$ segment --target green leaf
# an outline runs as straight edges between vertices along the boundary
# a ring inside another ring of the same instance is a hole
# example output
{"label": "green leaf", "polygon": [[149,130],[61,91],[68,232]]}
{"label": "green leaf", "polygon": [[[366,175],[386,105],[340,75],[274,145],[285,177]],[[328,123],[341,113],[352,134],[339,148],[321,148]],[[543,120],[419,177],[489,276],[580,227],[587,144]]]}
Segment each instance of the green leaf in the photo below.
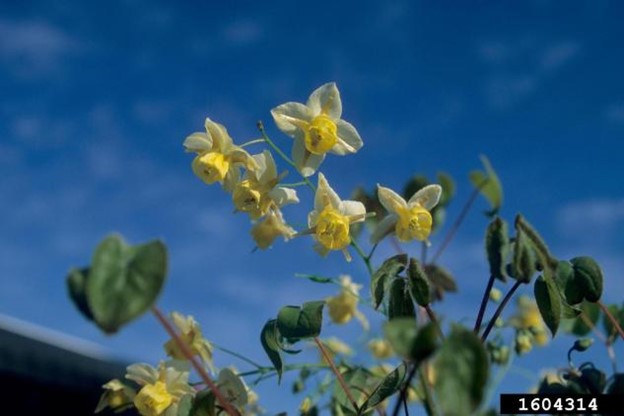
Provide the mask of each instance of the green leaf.
{"label": "green leaf", "polygon": [[177,416],[191,416],[191,412],[193,404],[193,396],[190,394],[185,394],[179,401],[178,403]]}
{"label": "green leaf", "polygon": [[440,300],[442,299],[445,292],[457,292],[457,286],[455,280],[449,271],[436,264],[428,264],[424,266],[425,275],[426,274],[433,289],[433,294],[435,299]]}
{"label": "green leaf", "polygon": [[459,326],[454,326],[442,345],[434,362],[434,366],[437,376],[434,388],[442,414],[455,415],[473,414],[480,405],[484,398],[489,374],[489,366],[487,353],[479,337],[470,330]]}
{"label": "green leaf", "polygon": [[486,233],[485,244],[486,252],[490,269],[490,275],[504,282],[506,281],[505,264],[509,251],[509,241],[508,228],[506,222],[499,217],[496,217],[488,226]]}
{"label": "green leaf", "polygon": [[[367,369],[359,367],[352,369],[350,369],[342,373],[344,379],[358,406],[364,401],[368,394],[368,382],[372,375]],[[338,404],[343,408],[342,410],[348,412],[345,414],[353,414],[354,410],[352,405],[341,385],[336,382],[334,389],[334,397]]]}
{"label": "green leaf", "polygon": [[393,320],[386,322],[383,327],[384,335],[396,353],[401,357],[408,360],[419,362],[427,358],[434,352],[438,345],[438,335],[437,330],[431,322],[419,329],[415,320],[411,318],[397,318]]}
{"label": "green leaf", "polygon": [[[606,335],[616,341],[618,338],[617,328],[616,328],[606,314],[603,314],[603,328],[605,329]],[[617,320],[621,327],[624,327],[624,305],[620,308],[614,304],[606,305],[606,308],[610,311],[612,316]]]}
{"label": "green leaf", "polygon": [[416,315],[413,301],[406,287],[406,280],[402,278],[396,278],[391,282],[388,316],[390,320],[401,317],[409,317],[416,320]]}
{"label": "green leaf", "polygon": [[613,376],[606,389],[606,394],[615,395],[624,395],[624,373],[617,373],[613,375]]}
{"label": "green leaf", "polygon": [[535,280],[534,289],[534,293],[537,305],[543,320],[550,330],[553,338],[555,336],[561,320],[561,298],[557,287],[552,279],[545,279],[542,275]]}
{"label": "green leaf", "polygon": [[208,388],[197,393],[193,401],[192,406],[190,412],[190,416],[216,416],[216,399],[214,395],[211,390]]}
{"label": "green leaf", "polygon": [[530,225],[522,215],[518,214],[516,217],[514,226],[518,232],[521,231],[526,235],[533,245],[539,258],[542,267],[551,269],[553,273],[557,266],[558,261],[551,253],[543,239],[531,224]]}
{"label": "green leaf", "polygon": [[399,254],[385,260],[381,266],[374,273],[371,280],[371,293],[374,299],[374,306],[376,310],[379,307],[383,300],[385,293],[385,289],[386,283],[389,278],[392,279],[405,269],[407,265],[408,257],[406,254]]}
{"label": "green leaf", "polygon": [[70,297],[74,304],[83,315],[87,319],[92,321],[94,318],[89,306],[85,291],[86,291],[86,284],[89,272],[89,268],[75,269],[70,270],[67,280],[67,284]]}
{"label": "green leaf", "polygon": [[533,250],[533,246],[523,232],[520,229],[517,233],[514,245],[511,267],[512,271],[512,276],[519,281],[525,283],[529,283],[536,270],[535,264],[536,262],[535,254]]}
{"label": "green leaf", "polygon": [[90,309],[97,325],[106,333],[114,333],[123,325],[133,320],[148,310],[155,302],[163,286],[167,269],[167,254],[165,245],[159,241],[154,241],[143,245],[129,246],[117,235],[113,235],[106,238],[96,249],[86,283],[86,295]]}
{"label": "green leaf", "polygon": [[409,282],[408,281],[412,295],[417,304],[424,307],[431,303],[431,288],[427,276],[417,260],[411,257],[408,269]]}
{"label": "green leaf", "polygon": [[[599,307],[596,303],[584,302],[581,305],[581,311],[594,326],[596,325],[600,316],[601,312]],[[573,322],[573,324],[570,329],[573,334],[579,336],[584,336],[591,332],[591,327],[587,325],[581,317],[577,317]]]}
{"label": "green leaf", "polygon": [[277,328],[280,334],[291,342],[295,342],[303,338],[312,338],[320,335],[322,324],[322,310],[326,302],[322,301],[305,302],[302,307],[294,306],[287,306],[280,309],[277,319]]}
{"label": "green leaf", "polygon": [[572,264],[567,261],[559,261],[555,273],[555,281],[561,290],[564,300],[570,305],[580,304],[583,300],[583,292],[580,283],[576,280],[574,270]]}
{"label": "green leaf", "polygon": [[494,216],[499,210],[502,205],[503,197],[502,185],[501,184],[497,174],[494,170],[486,156],[482,155],[480,157],[485,171],[470,171],[469,178],[471,182],[487,200],[491,207],[491,211],[485,213],[489,216]]}
{"label": "green leaf", "polygon": [[324,277],[310,274],[295,274],[296,277],[303,278],[307,279],[316,283],[324,283],[322,284],[331,283],[336,283],[336,280],[328,277]]}
{"label": "green leaf", "polygon": [[603,289],[603,276],[601,268],[595,260],[590,257],[583,256],[581,257],[576,257],[570,260],[574,271],[575,281],[579,284],[585,298],[590,302],[598,302],[601,297]]}
{"label": "green leaf", "polygon": [[262,346],[278,374],[278,385],[280,381],[283,371],[283,364],[280,352],[279,333],[277,327],[277,320],[269,320],[264,326],[261,333],[261,342]]}
{"label": "green leaf", "polygon": [[366,401],[361,405],[361,411],[364,411],[369,408],[373,408],[379,404],[399,390],[405,378],[406,372],[406,368],[404,363],[402,363],[381,381]]}

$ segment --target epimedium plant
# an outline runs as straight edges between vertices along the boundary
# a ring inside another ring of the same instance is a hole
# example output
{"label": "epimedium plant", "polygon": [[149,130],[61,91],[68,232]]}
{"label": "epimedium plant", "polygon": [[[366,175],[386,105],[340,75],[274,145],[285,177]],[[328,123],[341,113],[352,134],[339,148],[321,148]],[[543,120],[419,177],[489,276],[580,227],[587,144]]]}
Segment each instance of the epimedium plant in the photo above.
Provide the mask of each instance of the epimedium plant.
{"label": "epimedium plant", "polygon": [[[218,184],[230,194],[236,211],[247,214],[253,223],[250,234],[258,249],[267,249],[280,239],[313,237],[315,250],[323,257],[337,250],[350,262],[354,256],[362,260],[370,276],[354,279],[344,274],[336,278],[302,275],[313,282],[339,285],[338,295],[282,307],[259,331],[259,340],[271,365],[261,365],[231,350],[218,348],[254,367],[246,372],[216,365],[211,356],[216,345],[206,339],[194,318],[174,311],[169,318],[155,305],[167,275],[167,248],[160,240],[132,246],[116,233],[107,237],[97,246],[89,266],[70,270],[67,282],[70,297],[81,314],[109,335],[150,310],[171,338],[164,347],[167,358],[156,365],[136,364],[129,366],[124,380],[115,379],[105,384],[96,412],[134,410],[144,416],[250,415],[264,413],[252,386],[275,375],[279,383],[284,372],[297,371],[293,392],[306,392],[298,413],[312,416],[324,410],[336,415],[391,414],[408,413],[409,406],[422,405],[428,415],[497,414],[488,408],[495,385],[491,377],[494,367],[508,368],[514,356],[526,354],[536,345],[542,346],[561,329],[579,337],[568,352],[568,367],[557,375],[548,374],[539,385],[538,392],[620,393],[624,391],[624,373],[618,373],[613,343],[624,336],[624,306],[605,305],[600,301],[603,290],[602,269],[592,258],[581,256],[566,260],[556,258],[534,227],[521,215],[517,215],[511,227],[499,214],[503,199],[502,185],[488,158],[482,157],[483,169],[469,173],[474,190],[434,253],[428,237],[445,223],[447,207],[454,198],[455,184],[449,174],[439,173],[434,184],[422,175],[410,179],[401,193],[379,184],[373,192],[358,188],[350,199],[340,198],[319,168],[327,155],[346,156],[358,152],[364,144],[356,128],[342,118],[342,101],[335,83],[328,83],[313,91],[306,104],[291,102],[275,107],[271,112],[278,129],[294,140],[290,157],[267,134],[262,123],[257,124],[262,137],[237,146],[223,125],[206,118],[205,131],[190,134],[184,142],[185,151],[193,153],[192,170],[206,185]],[[480,194],[490,205],[484,245],[490,273],[472,327],[457,323],[443,328],[433,308],[449,292],[457,291],[455,279],[438,261]],[[321,339],[323,320],[344,324],[356,318],[368,334],[369,324],[359,305],[370,307],[384,317],[383,337],[370,337],[369,348],[376,361],[367,367],[349,361],[350,346],[335,338]],[[576,367],[571,354],[586,350],[591,344],[590,332],[604,343],[612,363],[611,375],[588,362]],[[315,197],[304,229],[297,230],[285,220],[286,205],[299,203],[296,187],[308,187]],[[298,353],[309,340],[321,352],[322,363],[288,364],[287,355]],[[504,321],[503,312],[521,286],[533,284],[533,297],[518,296],[516,312]],[[301,182],[284,185],[274,155],[300,174]],[[377,246],[389,242],[398,253],[385,259],[373,259]],[[366,254],[359,242],[367,229],[370,235],[370,251]],[[254,146],[267,146],[255,155],[246,150]],[[504,296],[495,285],[511,285]],[[486,320],[487,305],[497,306]],[[326,378],[311,377],[325,372]]]}

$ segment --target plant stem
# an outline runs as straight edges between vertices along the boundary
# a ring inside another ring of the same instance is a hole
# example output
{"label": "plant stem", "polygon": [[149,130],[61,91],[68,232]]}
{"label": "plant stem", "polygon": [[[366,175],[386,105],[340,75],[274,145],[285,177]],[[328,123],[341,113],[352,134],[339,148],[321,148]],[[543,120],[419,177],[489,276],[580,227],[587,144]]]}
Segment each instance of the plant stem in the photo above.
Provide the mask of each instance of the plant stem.
{"label": "plant stem", "polygon": [[435,263],[435,261],[439,258],[453,238],[456,233],[463,222],[466,216],[474,202],[478,196],[481,188],[475,188],[456,220],[453,224],[442,243],[436,252],[431,259],[431,263]]}
{"label": "plant stem", "polygon": [[241,148],[243,148],[254,144],[263,143],[265,142],[264,138],[259,138],[261,139],[254,139],[240,145]]}
{"label": "plant stem", "polygon": [[491,274],[486,288],[484,292],[482,300],[475,325],[474,330],[475,334],[478,334],[481,328],[481,326],[486,307],[487,307],[488,298],[494,283],[495,277]]}
{"label": "plant stem", "polygon": [[375,243],[371,249],[371,250],[367,256],[366,255],[366,259],[368,259],[370,261],[375,251],[379,244],[380,243]]}
{"label": "plant stem", "polygon": [[402,403],[406,402],[407,394],[407,390],[410,386],[411,382],[415,375],[418,367],[414,362],[411,367],[410,371],[400,391],[399,397],[393,409],[392,416],[398,416],[399,411]]}
{"label": "plant stem", "polygon": [[351,239],[351,243],[350,244],[355,250],[360,257],[361,257],[365,264],[370,275],[372,276],[374,272],[371,264],[370,259],[368,256],[366,256],[364,252],[357,242],[353,239]]}
{"label": "plant stem", "polygon": [[513,295],[520,286],[522,282],[518,280],[512,287],[508,292],[495,312],[493,316],[489,322],[481,338],[482,342],[485,342],[489,334],[494,326],[496,321],[509,301],[513,296]]}
{"label": "plant stem", "polygon": [[421,383],[423,386],[425,394],[424,403],[425,401],[425,409],[429,415],[434,416],[438,414],[433,398],[433,394],[431,390],[431,386],[428,377],[429,377],[428,372],[427,365],[423,364],[425,367],[425,371],[421,371],[419,375]]}
{"label": "plant stem", "polygon": [[336,367],[333,361],[329,355],[327,351],[318,337],[314,337],[314,340],[318,347],[325,360],[330,367],[332,371],[336,377],[347,397],[351,403],[356,413],[359,413],[359,408],[347,384],[342,375]]}
{"label": "plant stem", "polygon": [[177,344],[181,351],[198,373],[203,381],[210,389],[219,403],[230,416],[239,416],[239,413],[222,394],[205,369],[196,359],[193,353],[179,336],[174,328],[168,320],[155,305],[151,309],[153,313],[169,335]]}
{"label": "plant stem", "polygon": [[619,324],[619,323],[606,306],[600,301],[597,303],[603,312],[616,329],[620,337],[624,340],[624,331]]}
{"label": "plant stem", "polygon": [[248,358],[244,356],[243,355],[231,350],[220,346],[213,343],[211,343],[213,347],[225,353],[235,357],[250,364],[258,369],[265,368],[265,367]]}
{"label": "plant stem", "polygon": [[426,265],[427,256],[428,250],[428,246],[426,242],[422,242],[421,245],[421,263],[423,266]]}
{"label": "plant stem", "polygon": [[[257,127],[261,134],[263,139],[282,159],[287,163],[293,167],[298,171],[298,170],[295,164],[267,135],[262,122],[258,120]],[[315,192],[316,190],[315,186],[313,185],[307,177],[302,177],[304,182]]]}
{"label": "plant stem", "polygon": [[436,327],[439,333],[441,339],[445,338],[440,324],[435,314],[430,305],[431,304],[427,304],[424,308],[430,320]]}

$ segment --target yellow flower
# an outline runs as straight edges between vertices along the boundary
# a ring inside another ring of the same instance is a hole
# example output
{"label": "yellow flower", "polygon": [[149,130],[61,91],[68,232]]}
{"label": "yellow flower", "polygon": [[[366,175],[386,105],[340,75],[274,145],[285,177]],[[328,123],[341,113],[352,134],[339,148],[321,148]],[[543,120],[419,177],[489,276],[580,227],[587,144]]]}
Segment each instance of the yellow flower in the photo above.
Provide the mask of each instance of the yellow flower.
{"label": "yellow flower", "polygon": [[305,397],[303,401],[301,403],[299,407],[299,410],[300,414],[304,415],[308,413],[311,410],[312,406],[312,402],[310,398],[309,397]]}
{"label": "yellow flower", "polygon": [[329,185],[323,174],[319,172],[318,179],[318,185],[315,196],[314,205],[314,209],[308,216],[308,223],[309,229],[303,233],[312,233],[317,241],[315,248],[321,255],[326,256],[330,250],[342,250],[348,262],[351,259],[346,247],[351,243],[351,238],[349,232],[350,225],[364,220],[366,216],[365,206],[360,202],[347,200],[342,201],[332,188]]}
{"label": "yellow flower", "polygon": [[378,359],[386,359],[391,357],[394,353],[392,348],[387,340],[381,338],[377,338],[369,341],[368,346],[373,356]]}
{"label": "yellow flower", "polygon": [[380,202],[389,213],[377,226],[371,237],[371,243],[377,243],[387,235],[394,232],[399,240],[403,242],[414,240],[414,239],[427,242],[432,226],[432,217],[429,211],[436,206],[439,201],[442,189],[439,185],[428,185],[418,191],[407,201],[395,192],[388,188],[378,185],[378,197]]}
{"label": "yellow flower", "polygon": [[102,386],[105,390],[102,394],[94,412],[98,413],[107,408],[111,408],[115,413],[120,412],[125,410],[132,405],[135,396],[135,392],[134,390],[117,379],[113,379]]}
{"label": "yellow flower", "polygon": [[251,234],[258,248],[265,249],[272,245],[275,238],[282,236],[286,241],[292,238],[296,234],[295,230],[286,224],[283,218],[281,211],[277,209],[272,209],[263,220],[255,224],[251,230]]}
{"label": "yellow flower", "polygon": [[359,291],[362,286],[352,282],[350,276],[344,275],[340,277],[341,290],[339,294],[335,296],[327,298],[326,301],[330,318],[334,323],[341,324],[346,324],[354,317],[359,320],[365,330],[368,330],[369,325],[367,320],[357,308],[359,297]]}
{"label": "yellow flower", "polygon": [[[331,337],[322,341],[328,354],[330,359],[333,360],[335,355],[346,355],[348,356],[353,354],[353,351],[349,345],[345,343],[337,337]],[[326,361],[321,353],[321,361],[324,362]]]}
{"label": "yellow flower", "polygon": [[525,333],[520,332],[522,333],[518,333],[515,339],[515,350],[518,355],[522,355],[530,352],[533,346],[532,339],[530,335]]}
{"label": "yellow flower", "polygon": [[207,184],[221,183],[228,192],[232,191],[240,176],[239,167],[244,167],[249,170],[253,170],[257,167],[252,157],[240,147],[233,144],[232,139],[223,125],[214,122],[207,117],[205,124],[206,133],[196,132],[187,137],[184,142],[184,146],[187,151],[197,153],[192,165],[193,172]]}
{"label": "yellow flower", "polygon": [[[212,356],[212,346],[209,341],[203,338],[200,326],[192,316],[184,316],[176,311],[171,314],[173,322],[180,332],[179,336],[193,354],[200,356],[204,363],[213,369]],[[174,339],[171,339],[165,343],[164,348],[167,354],[174,359],[183,360],[187,359]]]}
{"label": "yellow flower", "polygon": [[158,369],[153,368],[147,364],[134,364],[128,367],[126,377],[140,385],[141,387],[134,399],[134,404],[138,412],[144,416],[177,416],[178,404],[182,397],[188,394],[194,395],[195,391],[188,383],[189,371],[180,371],[172,366],[165,364],[161,362]]}
{"label": "yellow flower", "polygon": [[278,177],[277,170],[273,157],[269,151],[265,151],[261,154],[252,156],[255,162],[256,169],[247,172],[245,179],[237,183],[234,188],[232,194],[233,201],[235,206],[238,211],[247,212],[252,219],[257,219],[267,214],[270,208],[278,208],[286,204],[299,202],[296,191],[290,188],[277,186],[280,178]]}
{"label": "yellow flower", "polygon": [[363,144],[358,132],[351,124],[341,119],[342,111],[342,106],[340,94],[334,82],[325,84],[312,92],[306,104],[290,102],[281,105],[271,110],[272,115],[279,129],[295,139],[292,154],[292,158],[299,172],[305,177],[313,175],[316,171],[328,152],[339,155],[351,154],[357,152]]}

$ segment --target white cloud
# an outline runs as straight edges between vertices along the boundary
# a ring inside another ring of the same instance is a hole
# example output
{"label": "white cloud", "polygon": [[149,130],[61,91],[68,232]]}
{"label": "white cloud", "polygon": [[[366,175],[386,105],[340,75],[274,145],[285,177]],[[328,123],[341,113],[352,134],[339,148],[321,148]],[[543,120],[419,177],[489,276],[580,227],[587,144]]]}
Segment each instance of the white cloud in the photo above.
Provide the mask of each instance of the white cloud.
{"label": "white cloud", "polygon": [[617,227],[624,223],[624,199],[593,199],[570,203],[560,208],[557,216],[559,229],[565,235],[585,236],[595,238],[596,235],[608,234],[615,231]]}
{"label": "white cloud", "polygon": [[618,104],[613,104],[607,107],[605,114],[607,120],[612,123],[622,125],[624,125],[624,103],[616,103]]}
{"label": "white cloud", "polygon": [[582,51],[581,44],[575,41],[543,42],[536,38],[530,37],[523,37],[516,40],[507,41],[501,40],[482,42],[477,48],[478,53],[482,60],[489,66],[490,72],[485,84],[485,97],[488,104],[493,108],[499,110],[506,110],[528,99],[545,83],[563,68],[571,63]]}
{"label": "white cloud", "polygon": [[46,22],[38,21],[12,21],[4,19],[0,21],[0,61],[8,67],[15,76],[26,79],[42,77],[52,73],[59,69],[65,57],[81,49],[80,43],[62,30]]}

